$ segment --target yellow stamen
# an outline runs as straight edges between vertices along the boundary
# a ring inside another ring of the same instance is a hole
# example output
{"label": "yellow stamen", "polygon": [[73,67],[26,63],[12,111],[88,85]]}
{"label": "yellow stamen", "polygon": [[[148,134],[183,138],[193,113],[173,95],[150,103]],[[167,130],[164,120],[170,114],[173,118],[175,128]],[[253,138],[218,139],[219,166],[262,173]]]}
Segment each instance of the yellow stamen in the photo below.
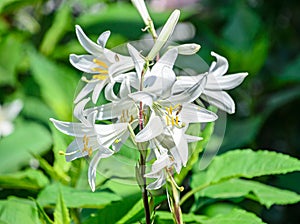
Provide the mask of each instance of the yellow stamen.
{"label": "yellow stamen", "polygon": [[169,110],[170,112],[170,116],[172,114],[173,110],[172,106],[170,106]]}
{"label": "yellow stamen", "polygon": [[82,152],[87,152],[89,156],[91,156],[93,151],[92,148],[93,147],[88,147],[89,139],[89,137],[85,136],[87,135],[84,135],[83,140],[84,146],[82,150]]}
{"label": "yellow stamen", "polygon": [[169,118],[170,117],[166,116],[166,121],[168,127],[170,124]]}
{"label": "yellow stamen", "polygon": [[175,121],[176,125],[180,125],[178,123],[178,118],[179,120],[178,116],[176,116],[176,120]]}
{"label": "yellow stamen", "polygon": [[93,75],[93,79],[104,80],[106,80],[108,76],[107,75],[103,75],[99,74],[97,75]]}
{"label": "yellow stamen", "polygon": [[171,122],[173,127],[175,125],[174,118],[175,117],[171,117]]}
{"label": "yellow stamen", "polygon": [[93,68],[90,70],[98,72],[102,74],[108,74],[108,70],[102,69],[96,67],[94,68]]}
{"label": "yellow stamen", "polygon": [[98,59],[94,58],[93,61],[94,63],[98,65],[103,67],[104,68],[108,68],[108,67],[105,62],[102,61]]}
{"label": "yellow stamen", "polygon": [[120,138],[118,139],[117,139],[113,142],[116,144],[117,144],[122,141],[121,140]]}

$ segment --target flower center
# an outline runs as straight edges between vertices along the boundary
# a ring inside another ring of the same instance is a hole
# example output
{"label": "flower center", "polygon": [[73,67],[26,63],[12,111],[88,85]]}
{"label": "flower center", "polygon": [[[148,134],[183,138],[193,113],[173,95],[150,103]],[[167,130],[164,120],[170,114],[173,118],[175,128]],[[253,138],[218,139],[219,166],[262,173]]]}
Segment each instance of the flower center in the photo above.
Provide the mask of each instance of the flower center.
{"label": "flower center", "polygon": [[94,58],[93,61],[94,64],[98,66],[96,67],[91,68],[92,71],[95,71],[99,73],[100,74],[93,75],[92,78],[94,79],[103,80],[107,79],[108,75],[108,65],[104,62],[96,58]]}
{"label": "flower center", "polygon": [[93,147],[88,147],[89,139],[89,137],[85,136],[87,135],[84,135],[83,140],[84,146],[82,150],[82,152],[87,152],[89,156],[91,156],[93,151],[92,148]]}
{"label": "flower center", "polygon": [[[166,122],[167,126],[171,126],[169,125],[173,126],[171,127],[175,126],[179,128],[182,126],[179,124],[180,120],[179,122],[179,118],[178,116],[182,108],[182,105],[178,104],[177,105],[168,107],[165,108],[166,112],[165,113]],[[175,116],[174,114],[175,112]]]}

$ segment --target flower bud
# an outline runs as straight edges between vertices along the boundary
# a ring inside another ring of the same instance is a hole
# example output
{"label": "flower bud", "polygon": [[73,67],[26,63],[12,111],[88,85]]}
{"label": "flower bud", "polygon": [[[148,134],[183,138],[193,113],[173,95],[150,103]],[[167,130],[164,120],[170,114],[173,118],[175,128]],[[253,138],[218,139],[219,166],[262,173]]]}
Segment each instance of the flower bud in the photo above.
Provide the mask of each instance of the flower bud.
{"label": "flower bud", "polygon": [[147,57],[148,60],[153,60],[158,53],[169,38],[173,32],[176,25],[178,21],[180,15],[180,11],[176,9],[171,15],[168,20],[164,26],[155,43],[153,47],[149,53]]}

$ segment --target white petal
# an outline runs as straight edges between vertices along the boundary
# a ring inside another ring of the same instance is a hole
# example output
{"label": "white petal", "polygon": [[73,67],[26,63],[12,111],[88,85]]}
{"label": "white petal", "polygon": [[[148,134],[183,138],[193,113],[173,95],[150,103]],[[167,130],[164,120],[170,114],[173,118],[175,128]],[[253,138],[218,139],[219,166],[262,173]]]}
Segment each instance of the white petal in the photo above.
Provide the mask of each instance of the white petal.
{"label": "white petal", "polygon": [[216,114],[206,109],[201,107],[194,104],[188,103],[190,104],[183,104],[182,109],[180,113],[180,118],[181,118],[183,122],[188,123],[208,122],[210,122],[214,121],[218,118]]}
{"label": "white petal", "polygon": [[97,167],[100,160],[100,159],[110,157],[113,153],[114,152],[109,149],[103,147],[99,149],[96,154],[91,161],[89,166],[88,175],[88,181],[90,186],[93,192],[94,190],[95,192],[95,187]]}
{"label": "white petal", "polygon": [[176,172],[179,174],[182,167],[182,163],[181,158],[176,147],[174,147],[170,149],[170,153],[171,153],[175,162],[174,164]]}
{"label": "white petal", "polygon": [[84,117],[83,112],[84,108],[88,102],[89,102],[90,98],[87,98],[81,101],[75,106],[74,111],[73,113],[76,118],[82,122],[85,126],[90,126],[91,128],[92,124],[88,122],[88,120]]}
{"label": "white petal", "polygon": [[156,137],[162,133],[163,129],[163,127],[161,119],[157,116],[152,114],[145,128],[138,133],[135,138],[136,142],[145,142]]}
{"label": "white petal", "polygon": [[132,60],[130,59],[126,60],[124,60],[117,62],[116,62],[109,67],[108,72],[109,75],[112,80],[113,80],[114,77],[122,73],[132,70],[134,68],[134,64]]}
{"label": "white petal", "polygon": [[90,82],[85,85],[78,94],[75,99],[74,102],[76,104],[85,97],[91,92],[92,92],[95,87],[100,80],[95,82]]}
{"label": "white petal", "polygon": [[121,84],[119,93],[122,100],[123,99],[124,99],[128,97],[128,93],[129,94],[131,93],[130,88],[130,83],[129,78],[125,77],[123,80],[123,82]]}
{"label": "white petal", "polygon": [[183,132],[182,129],[177,128],[173,128],[173,134],[172,136],[178,152],[180,156],[183,166],[186,166],[186,164],[188,160],[188,146],[187,141]]}
{"label": "white petal", "polygon": [[141,91],[137,91],[139,92],[132,93],[128,95],[131,98],[136,102],[142,102],[142,103],[151,107],[152,107],[153,101],[154,96],[151,94],[147,92]]}
{"label": "white petal", "polygon": [[4,105],[2,109],[4,114],[5,114],[5,116],[8,120],[12,120],[15,119],[22,109],[23,108],[23,104],[21,100],[17,99],[6,105]]}
{"label": "white petal", "polygon": [[161,188],[166,182],[166,178],[164,174],[162,174],[157,180],[150,184],[146,187],[148,191],[149,190],[155,190]]}
{"label": "white petal", "polygon": [[50,118],[50,120],[58,130],[67,135],[78,137],[90,136],[95,135],[95,133],[92,127],[88,127],[81,123],[67,122],[59,121],[52,118]]}
{"label": "white petal", "polygon": [[188,143],[190,143],[202,140],[204,139],[202,137],[194,136],[186,134],[185,133],[185,137]]}
{"label": "white petal", "polygon": [[228,62],[226,58],[219,55],[214,52],[211,52],[211,55],[215,57],[216,57],[217,61],[215,62],[210,66],[209,73],[211,73],[215,76],[221,76],[225,74],[227,72],[228,68]]}
{"label": "white petal", "polygon": [[97,65],[96,66],[94,62],[93,64],[93,59],[95,59],[95,56],[89,55],[78,55],[72,54],[69,56],[69,60],[72,65],[79,70],[84,72],[94,74],[99,73],[96,71],[92,69],[98,66]]}
{"label": "white petal", "polygon": [[87,37],[79,25],[76,25],[76,34],[78,39],[80,43],[86,51],[90,53],[90,54],[97,55],[103,54],[103,48],[92,41]]}
{"label": "white petal", "polygon": [[97,43],[103,48],[104,48],[109,37],[111,33],[110,31],[106,31],[102,33],[97,40]]}
{"label": "white petal", "polygon": [[141,55],[132,45],[128,44],[127,45],[129,53],[133,60],[135,67],[136,72],[139,79],[140,81],[141,74],[143,70],[145,62],[145,60]]}
{"label": "white petal", "polygon": [[108,79],[104,79],[106,80],[99,80],[95,86],[93,90],[92,97],[92,101],[95,105],[97,103],[99,96],[102,90],[108,82]]}
{"label": "white petal", "polygon": [[114,124],[106,124],[108,125],[102,124],[95,124],[95,126],[94,127],[96,132],[99,136],[101,138],[105,136],[109,136],[110,138],[114,138],[124,131],[127,130],[128,124],[129,123],[118,123]]}
{"label": "white petal", "polygon": [[166,104],[166,105],[171,103],[173,105],[186,103],[191,102],[198,98],[204,90],[207,78],[206,76],[203,76],[201,80],[200,80],[192,86],[185,90],[181,93],[174,95],[165,100],[161,101],[162,104]]}
{"label": "white petal", "polygon": [[13,123],[3,120],[5,121],[1,121],[0,124],[0,137],[3,136],[7,136],[13,132],[14,128],[14,127]]}
{"label": "white petal", "polygon": [[235,73],[237,74],[225,75],[220,77],[216,77],[212,75],[209,74],[208,77],[207,83],[205,87],[205,89],[210,90],[229,90],[234,88],[241,84],[246,76],[249,74],[247,73]]}
{"label": "white petal", "polygon": [[[66,161],[69,162],[82,157],[88,156],[89,153],[88,152],[83,150],[84,149],[84,145],[83,138],[75,138],[70,144],[67,149],[66,152]],[[94,137],[90,137],[88,141],[88,148],[90,148],[91,147],[93,151],[97,150],[100,147],[96,138]]]}
{"label": "white petal", "polygon": [[151,18],[146,7],[144,0],[131,0],[133,4],[136,8],[141,16],[146,26],[148,26],[151,19]]}
{"label": "white petal", "polygon": [[215,91],[205,90],[201,96],[201,98],[208,102],[210,104],[226,112],[231,114],[235,112],[235,104],[233,100],[230,96],[229,94],[228,94],[224,91]]}
{"label": "white petal", "polygon": [[[152,70],[153,73],[161,73],[161,71],[163,67],[167,67],[172,69],[176,60],[176,59],[178,55],[178,50],[175,48],[168,50],[158,61],[153,67]],[[159,74],[162,75],[164,74]]]}
{"label": "white petal", "polygon": [[110,83],[106,86],[105,91],[105,98],[110,101],[119,101],[120,99],[114,92],[113,88],[114,84]]}

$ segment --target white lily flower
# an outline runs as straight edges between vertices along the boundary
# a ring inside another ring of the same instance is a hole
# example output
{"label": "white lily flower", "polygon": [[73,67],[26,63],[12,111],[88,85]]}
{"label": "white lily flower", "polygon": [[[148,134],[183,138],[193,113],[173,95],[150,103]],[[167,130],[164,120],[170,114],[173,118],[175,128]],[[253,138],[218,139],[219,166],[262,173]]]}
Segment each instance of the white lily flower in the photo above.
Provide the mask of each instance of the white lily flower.
{"label": "white lily flower", "polygon": [[1,106],[0,104],[0,137],[3,136],[7,136],[13,132],[14,128],[14,126],[12,122],[17,116],[21,110],[23,106],[23,104],[21,100],[14,100],[14,101],[8,104]]}
{"label": "white lily flower", "polygon": [[225,75],[228,69],[228,63],[227,59],[213,52],[210,54],[215,57],[216,57],[217,61],[212,63],[209,69],[208,73],[196,75],[197,76],[181,76],[176,78],[178,79],[175,83],[173,88],[173,92],[178,93],[185,91],[186,88],[189,88],[194,85],[194,83],[202,79],[206,76],[207,80],[203,91],[200,97],[204,100],[224,111],[231,114],[235,112],[235,104],[233,100],[228,93],[222,90],[229,90],[234,88],[242,83],[244,79],[248,74],[247,72],[233,74],[229,75]]}
{"label": "white lily flower", "polygon": [[93,103],[96,103],[100,93],[103,88],[107,83],[112,82],[115,77],[127,71],[131,70],[134,66],[132,59],[130,57],[121,55],[110,50],[104,47],[110,35],[110,31],[106,31],[100,35],[97,41],[97,44],[92,41],[87,37],[83,31],[80,26],[76,25],[76,34],[78,39],[83,48],[90,54],[86,55],[80,55],[70,54],[70,63],[76,68],[86,73],[93,74],[92,79],[88,80],[83,76],[83,80],[87,82],[87,83],[83,89],[79,93],[73,103],[77,103],[81,100],[91,92],[93,91],[92,98]]}
{"label": "white lily flower", "polygon": [[[50,118],[50,119],[57,129],[63,133],[75,137],[68,147],[65,154],[66,155],[66,159],[68,162],[81,157],[88,156],[93,157],[89,166],[88,177],[88,181],[93,192],[95,190],[96,168],[101,158],[106,158],[114,154],[116,152],[108,148],[115,143],[116,145],[125,140],[121,138],[128,137],[128,123],[121,123],[104,125],[102,124],[95,124],[95,120],[96,112],[92,112],[85,117],[83,113],[84,108],[87,102],[91,99],[87,98],[77,104],[74,110],[74,114],[79,120],[79,122],[66,122],[60,121]],[[97,151],[95,155],[93,155],[93,151]]]}
{"label": "white lily flower", "polygon": [[[151,70],[148,70],[144,76],[143,90],[128,95],[136,102],[141,102],[145,105],[150,107],[152,113],[148,122],[144,129],[137,134],[135,140],[138,142],[145,142],[157,137],[165,132],[170,133],[173,139],[174,144],[179,151],[182,163],[185,167],[188,157],[188,148],[183,127],[188,126],[189,123],[200,122],[210,122],[216,120],[217,116],[212,112],[198,106],[190,103],[199,97],[204,88],[203,85],[205,84],[206,78],[202,79],[192,86],[181,93],[173,96],[171,91],[176,78],[175,74],[172,69],[177,56],[177,49],[175,48],[166,52],[152,68]],[[138,52],[130,45],[128,45],[129,52],[133,58],[135,63],[136,71],[140,71],[143,67],[145,62]]]}
{"label": "white lily flower", "polygon": [[161,188],[166,182],[166,180],[168,176],[168,170],[170,170],[171,171],[174,165],[174,160],[168,155],[168,151],[165,149],[163,149],[161,153],[156,149],[155,148],[155,152],[157,159],[152,165],[151,170],[152,171],[144,175],[144,177],[149,178],[155,178],[156,180],[148,185],[147,188],[149,190],[155,190]]}
{"label": "white lily flower", "polygon": [[180,13],[180,11],[178,10],[174,10],[173,12],[162,29],[162,30],[157,39],[154,45],[150,51],[147,57],[148,60],[152,61],[156,56],[172,34],[177,23],[179,19]]}

